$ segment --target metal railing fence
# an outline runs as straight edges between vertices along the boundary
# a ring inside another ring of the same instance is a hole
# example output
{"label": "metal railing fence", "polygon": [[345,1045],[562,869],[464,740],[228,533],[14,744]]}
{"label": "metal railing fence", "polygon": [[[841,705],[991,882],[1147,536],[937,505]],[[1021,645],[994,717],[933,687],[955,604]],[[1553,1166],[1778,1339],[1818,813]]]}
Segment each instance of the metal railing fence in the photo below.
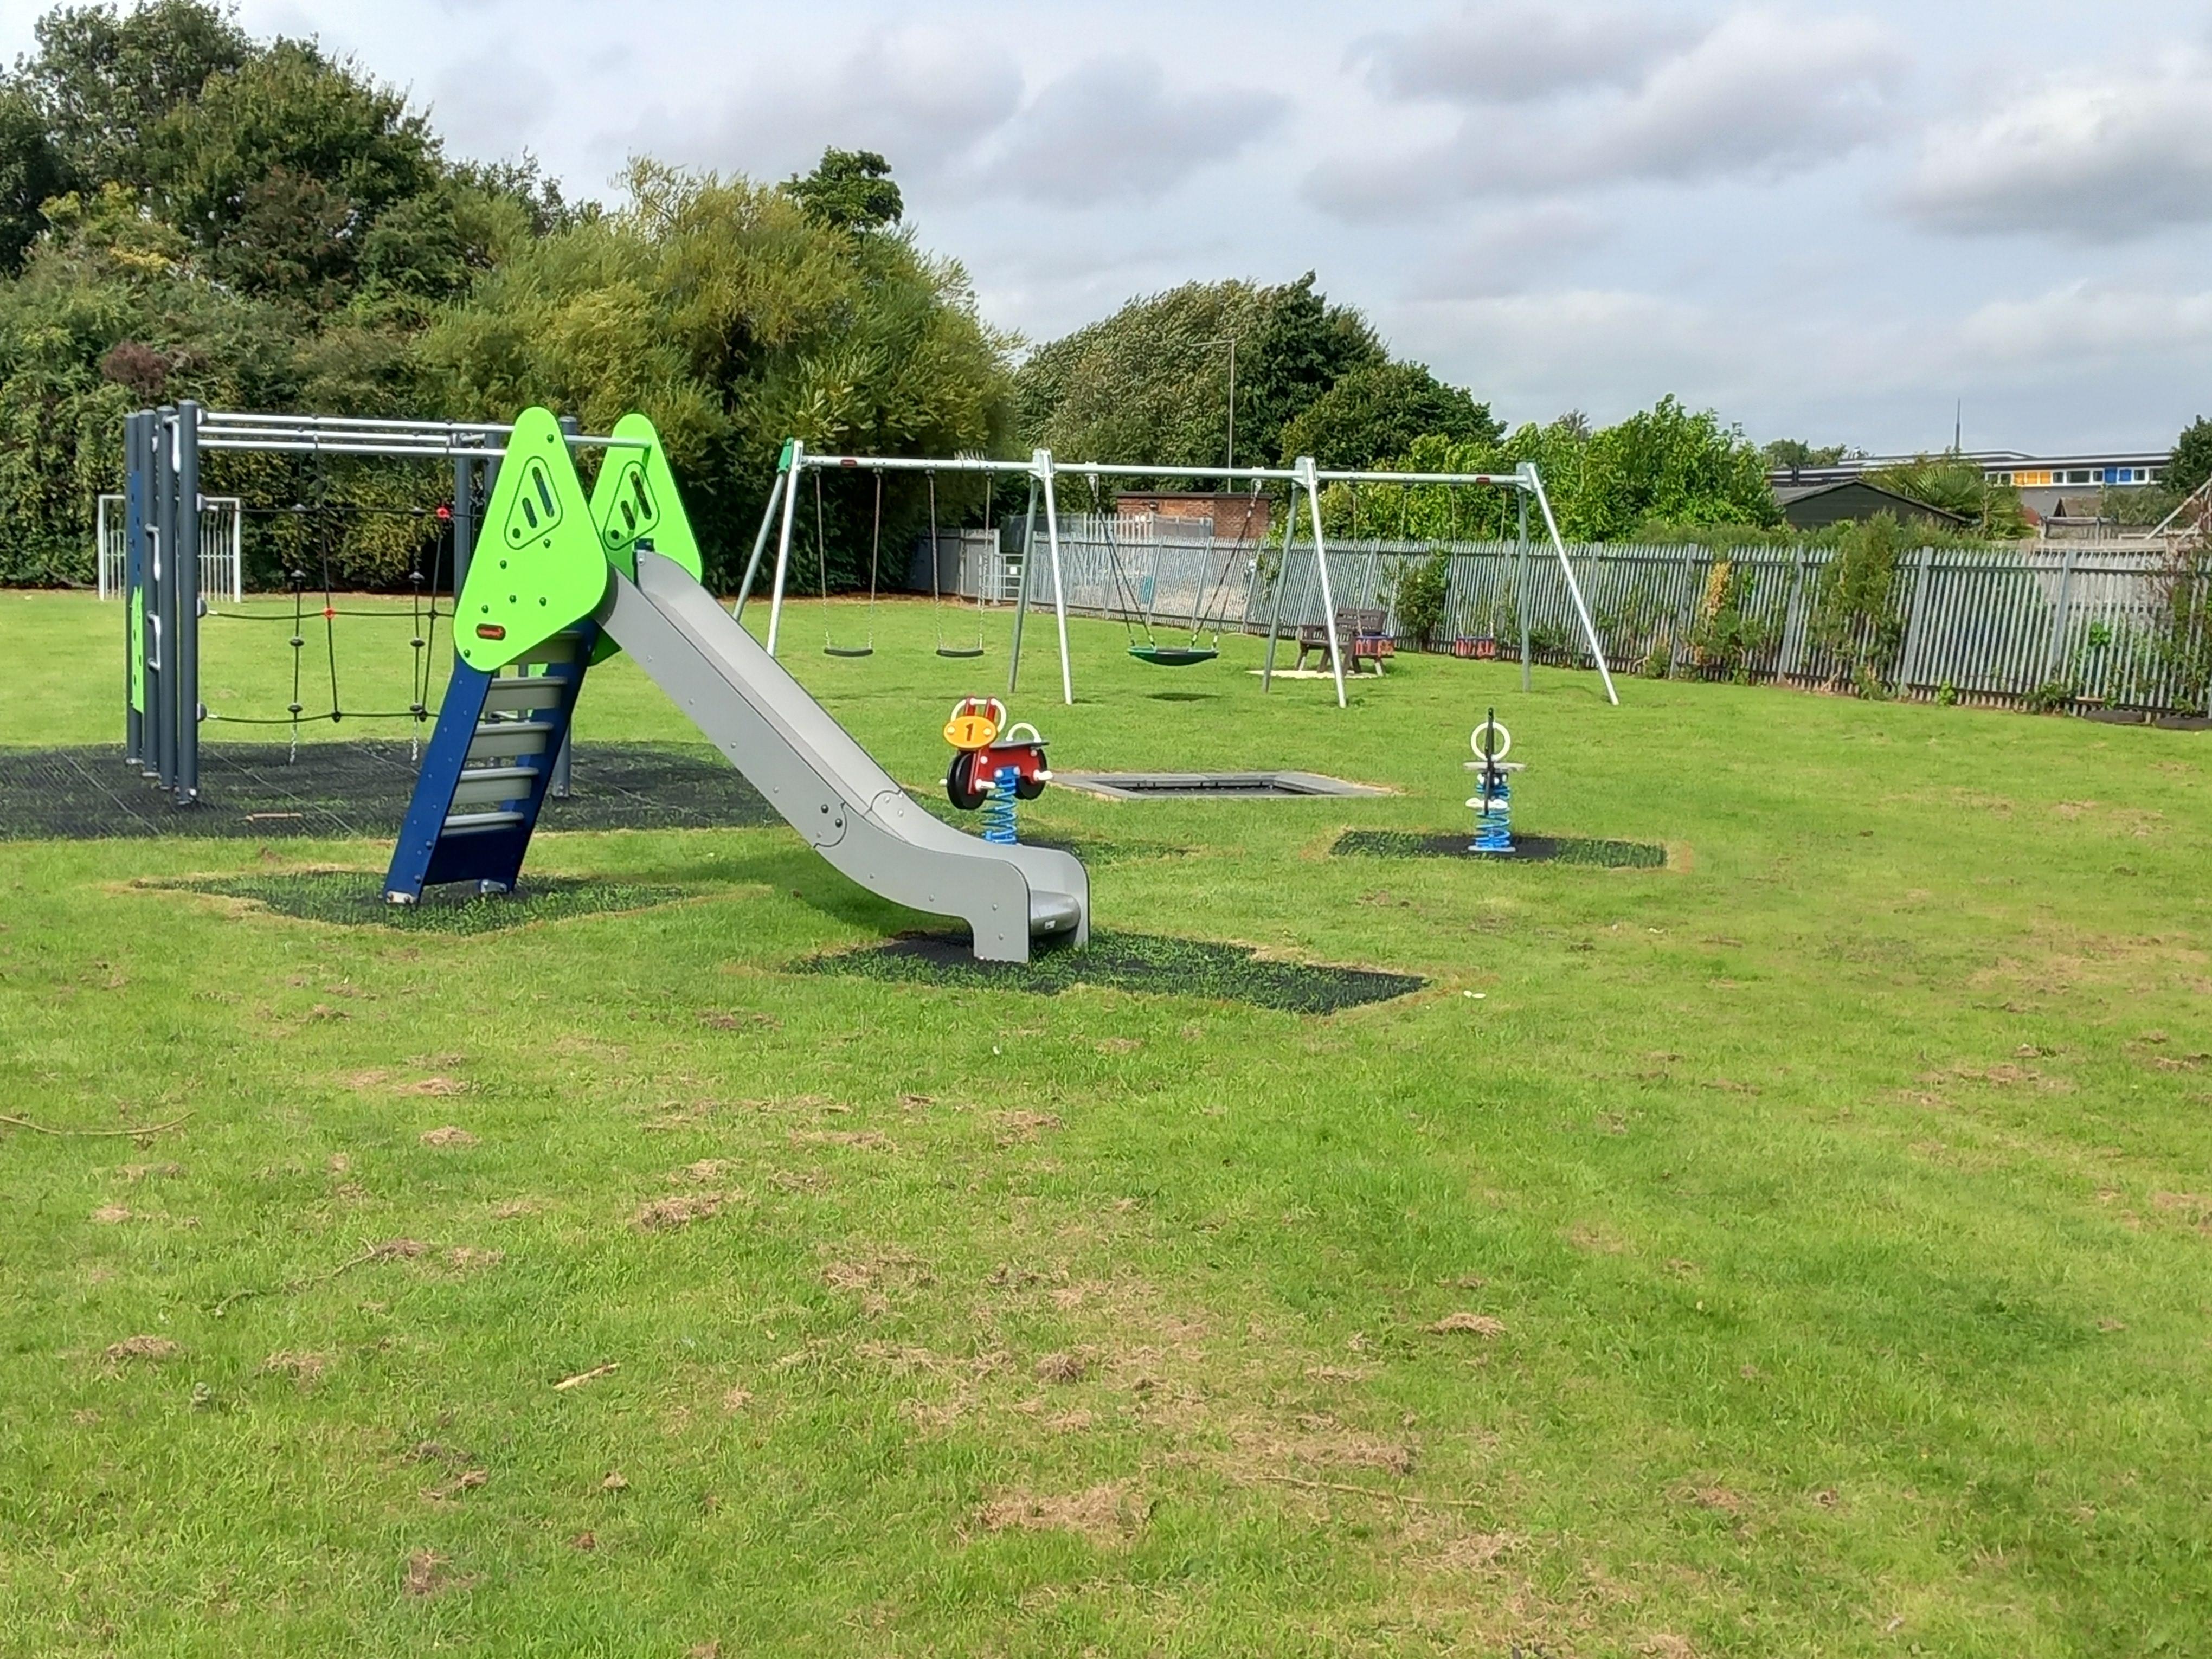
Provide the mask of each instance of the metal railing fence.
{"label": "metal railing fence", "polygon": [[[1917,548],[1902,553],[1876,613],[1850,617],[1824,599],[1824,578],[1835,550],[1821,545],[1758,546],[1723,551],[1692,544],[1573,544],[1566,550],[1582,582],[1611,668],[1622,672],[1818,687],[1859,684],[1894,696],[2008,706],[2121,708],[2164,714],[2212,714],[2212,690],[2189,664],[2212,659],[2212,641],[2171,638],[2163,586],[2170,554],[2157,550],[2059,544]],[[1293,545],[1284,576],[1280,550],[1156,521],[1149,536],[1079,514],[1060,520],[1061,557],[1070,611],[1154,624],[1265,632],[1279,579],[1283,628],[1321,621],[1318,576],[1310,542]],[[1431,543],[1365,539],[1328,544],[1336,605],[1383,610],[1401,646],[1412,646],[1395,604],[1403,574],[1414,562],[1448,555],[1445,617],[1430,643],[1490,638],[1500,657],[1518,655],[1524,610],[1533,659],[1551,665],[1589,665],[1562,572],[1545,544],[1503,542]],[[1018,526],[1006,527],[1010,563],[1018,568]],[[1049,609],[1050,592],[1032,590],[1032,605]]]}

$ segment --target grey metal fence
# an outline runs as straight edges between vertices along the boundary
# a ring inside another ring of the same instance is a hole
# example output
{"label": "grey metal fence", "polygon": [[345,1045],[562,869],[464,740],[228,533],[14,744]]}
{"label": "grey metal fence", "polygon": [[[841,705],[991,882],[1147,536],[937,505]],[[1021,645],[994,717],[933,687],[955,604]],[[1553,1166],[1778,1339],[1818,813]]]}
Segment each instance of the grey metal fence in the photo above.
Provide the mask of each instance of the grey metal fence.
{"label": "grey metal fence", "polygon": [[[2193,654],[2167,637],[2160,582],[2166,554],[2139,549],[2052,545],[1920,548],[1902,556],[1883,611],[1840,632],[1820,605],[1822,576],[1834,550],[1823,546],[1765,546],[1720,551],[1695,545],[1570,544],[1569,551],[1613,670],[1818,687],[1867,680],[1891,696],[1994,705],[2124,708],[2160,713],[2212,713],[2212,690],[2179,663]],[[1148,536],[1117,519],[1110,543],[1102,520],[1073,517],[1061,523],[1061,559],[1071,611],[1166,625],[1193,622],[1264,633],[1281,583],[1280,614],[1285,629],[1322,617],[1318,574],[1310,545],[1294,546],[1283,572],[1279,550],[1158,524]],[[1492,639],[1499,656],[1517,655],[1524,613],[1533,658],[1542,663],[1589,665],[1565,580],[1547,546],[1508,543],[1433,544],[1370,539],[1329,544],[1330,580],[1337,606],[1383,609],[1401,645],[1410,645],[1395,608],[1399,580],[1410,562],[1449,554],[1446,614],[1438,641]],[[1052,597],[1040,571],[1031,602],[1048,608]]]}

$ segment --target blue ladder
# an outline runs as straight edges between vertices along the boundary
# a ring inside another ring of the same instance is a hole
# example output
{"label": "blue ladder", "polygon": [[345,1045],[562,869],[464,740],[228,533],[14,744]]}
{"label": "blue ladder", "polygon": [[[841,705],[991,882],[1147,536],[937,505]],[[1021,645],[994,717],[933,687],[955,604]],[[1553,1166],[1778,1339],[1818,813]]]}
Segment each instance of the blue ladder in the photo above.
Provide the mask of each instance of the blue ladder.
{"label": "blue ladder", "polygon": [[456,657],[431,740],[425,752],[384,886],[388,903],[416,903],[426,886],[472,880],[483,893],[513,890],[560,755],[569,737],[573,712],[598,635],[597,625],[588,621],[555,635],[494,673],[475,669]]}

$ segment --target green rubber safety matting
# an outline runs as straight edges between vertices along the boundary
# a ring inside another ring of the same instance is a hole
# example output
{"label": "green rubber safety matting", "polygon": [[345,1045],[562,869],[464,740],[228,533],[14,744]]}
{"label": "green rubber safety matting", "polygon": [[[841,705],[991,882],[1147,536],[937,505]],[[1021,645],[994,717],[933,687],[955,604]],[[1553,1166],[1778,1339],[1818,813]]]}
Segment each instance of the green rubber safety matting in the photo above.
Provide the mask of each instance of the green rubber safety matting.
{"label": "green rubber safety matting", "polygon": [[1471,849],[1471,832],[1447,834],[1381,830],[1352,830],[1342,835],[1330,848],[1331,855],[1395,859],[1448,858],[1504,864],[1551,862],[1608,868],[1663,868],[1667,862],[1667,849],[1661,845],[1626,841],[1516,835],[1511,854],[1479,853]]}
{"label": "green rubber safety matting", "polygon": [[797,965],[797,971],[844,975],[942,987],[1005,989],[1051,995],[1083,985],[1224,1000],[1295,1013],[1323,1014],[1408,995],[1427,984],[1423,976],[1371,969],[1312,965],[1262,958],[1246,947],[1138,933],[1094,932],[1086,948],[1044,951],[1028,963],[978,962],[971,955],[966,939],[942,934],[905,937],[876,946],[811,958]]}
{"label": "green rubber safety matting", "polygon": [[582,878],[526,877],[511,894],[483,896],[469,883],[428,889],[417,903],[395,906],[386,902],[381,874],[358,871],[312,871],[217,878],[185,882],[143,884],[149,888],[246,900],[293,920],[455,934],[476,934],[586,915],[645,908],[692,896],[696,889]]}

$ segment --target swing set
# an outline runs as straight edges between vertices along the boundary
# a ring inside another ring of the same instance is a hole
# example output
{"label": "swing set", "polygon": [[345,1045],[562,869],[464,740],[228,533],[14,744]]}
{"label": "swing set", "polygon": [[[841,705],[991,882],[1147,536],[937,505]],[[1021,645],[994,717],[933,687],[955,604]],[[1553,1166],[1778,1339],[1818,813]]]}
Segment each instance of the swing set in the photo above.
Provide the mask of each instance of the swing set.
{"label": "swing set", "polygon": [[[1042,510],[1044,562],[1050,579],[1064,703],[1074,702],[1057,492],[1058,479],[1069,474],[1085,478],[1103,533],[1114,602],[1124,623],[1129,657],[1153,667],[1188,667],[1218,659],[1229,596],[1229,561],[1201,587],[1187,640],[1161,639],[1149,596],[1132,585],[1105,502],[1104,479],[1241,481],[1249,482],[1255,496],[1268,483],[1286,486],[1287,507],[1279,538],[1261,554],[1274,565],[1261,690],[1271,690],[1294,556],[1309,536],[1320,615],[1316,622],[1291,617],[1291,629],[1324,635],[1338,707],[1348,706],[1334,579],[1320,501],[1326,485],[1349,485],[1356,532],[1359,485],[1399,488],[1401,538],[1408,527],[1413,487],[1445,486],[1455,534],[1462,489],[1498,488],[1516,492],[1522,530],[1515,581],[1525,596],[1532,501],[1608,702],[1619,703],[1602,647],[1536,467],[1525,461],[1507,473],[1424,473],[1321,468],[1308,456],[1285,468],[1060,462],[1041,447],[1025,461],[966,456],[942,459],[813,453],[796,437],[785,443],[733,610],[741,617],[775,537],[766,649],[776,653],[791,563],[800,477],[814,473],[817,583],[828,598],[821,473],[832,469],[875,473],[866,645],[840,647],[832,637],[824,647],[832,656],[866,656],[873,651],[873,607],[879,591],[884,474],[923,472],[929,483],[931,586],[938,627],[937,654],[952,659],[981,656],[982,599],[976,600],[976,644],[948,648],[945,642],[936,491],[939,473],[981,475],[986,480],[986,521],[988,525],[989,481],[999,475],[1025,477],[1028,487],[1009,658],[1008,695],[1018,690],[1024,620],[1035,599],[1038,519]],[[1522,655],[1525,690],[1530,658],[1524,602]]]}

